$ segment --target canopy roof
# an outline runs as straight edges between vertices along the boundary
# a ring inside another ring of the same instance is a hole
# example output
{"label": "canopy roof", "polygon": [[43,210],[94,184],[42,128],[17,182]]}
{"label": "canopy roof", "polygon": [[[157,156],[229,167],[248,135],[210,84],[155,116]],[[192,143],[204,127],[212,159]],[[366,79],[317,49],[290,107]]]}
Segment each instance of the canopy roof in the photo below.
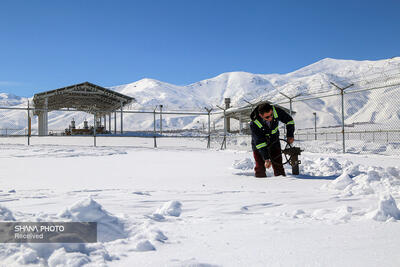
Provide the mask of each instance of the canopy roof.
{"label": "canopy roof", "polygon": [[[46,109],[46,98],[47,100],[47,111],[59,110],[64,108],[82,110],[94,114],[101,115],[109,113],[116,110],[121,109],[121,105],[124,106],[137,100],[133,98],[94,84],[87,82],[77,84],[61,88],[40,93],[34,95],[33,102],[36,109]],[[40,113],[40,111],[35,111],[35,113]]]}

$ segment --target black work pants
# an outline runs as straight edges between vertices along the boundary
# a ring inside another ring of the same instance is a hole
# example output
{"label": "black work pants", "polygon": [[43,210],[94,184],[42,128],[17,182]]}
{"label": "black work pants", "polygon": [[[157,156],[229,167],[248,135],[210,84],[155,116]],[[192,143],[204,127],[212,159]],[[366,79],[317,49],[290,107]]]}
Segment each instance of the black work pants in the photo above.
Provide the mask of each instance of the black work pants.
{"label": "black work pants", "polygon": [[[280,176],[281,175],[286,176],[285,171],[283,167],[282,160],[281,146],[279,141],[277,141],[268,146],[268,149],[270,158],[274,172],[275,177],[276,176]],[[264,161],[258,150],[252,152],[256,163],[254,170],[255,170],[255,176],[258,177],[266,177],[266,170],[264,166]]]}

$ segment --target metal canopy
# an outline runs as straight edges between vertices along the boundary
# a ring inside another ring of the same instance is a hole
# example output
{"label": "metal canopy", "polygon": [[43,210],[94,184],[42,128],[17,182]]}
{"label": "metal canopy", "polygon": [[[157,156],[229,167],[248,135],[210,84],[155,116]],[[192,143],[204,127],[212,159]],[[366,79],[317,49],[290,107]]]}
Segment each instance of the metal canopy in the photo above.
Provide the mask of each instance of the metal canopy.
{"label": "metal canopy", "polygon": [[[229,118],[233,118],[239,120],[243,122],[251,122],[250,115],[255,108],[259,105],[263,103],[268,103],[272,105],[276,106],[282,109],[288,113],[289,115],[290,111],[290,110],[279,105],[274,104],[268,101],[260,101],[260,102],[250,105],[251,104],[242,107],[236,108],[231,108],[226,110],[226,116]],[[292,115],[293,115],[297,112],[292,111]]]}
{"label": "metal canopy", "polygon": [[[81,110],[90,113],[98,115],[104,115],[116,110],[121,109],[121,105],[124,106],[137,100],[133,98],[105,88],[88,82],[77,84],[53,90],[40,93],[34,95],[33,102],[36,109],[47,109],[47,111],[59,110],[64,108]],[[35,111],[35,115],[37,115],[42,111]],[[47,107],[46,104],[46,98],[47,100]]]}

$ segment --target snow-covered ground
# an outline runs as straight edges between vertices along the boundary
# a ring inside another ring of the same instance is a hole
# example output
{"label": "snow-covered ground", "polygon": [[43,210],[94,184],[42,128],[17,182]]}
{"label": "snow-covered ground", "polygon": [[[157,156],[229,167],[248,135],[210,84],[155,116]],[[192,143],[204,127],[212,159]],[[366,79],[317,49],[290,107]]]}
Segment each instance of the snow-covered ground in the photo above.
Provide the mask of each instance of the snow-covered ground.
{"label": "snow-covered ground", "polygon": [[5,221],[98,221],[98,244],[0,244],[0,266],[38,265],[47,266],[285,266],[399,266],[400,226],[400,212],[396,203],[400,201],[400,155],[339,154],[329,151],[316,153],[304,152],[302,156],[301,175],[292,176],[288,167],[286,177],[271,177],[271,170],[265,179],[253,178],[253,158],[247,149],[230,149],[226,150],[206,149],[204,140],[192,139],[157,139],[159,149],[152,149],[152,138],[121,138],[97,139],[99,147],[92,147],[92,138],[78,138],[60,139],[47,137],[32,140],[32,147],[24,145],[25,139],[0,139],[0,220]]}

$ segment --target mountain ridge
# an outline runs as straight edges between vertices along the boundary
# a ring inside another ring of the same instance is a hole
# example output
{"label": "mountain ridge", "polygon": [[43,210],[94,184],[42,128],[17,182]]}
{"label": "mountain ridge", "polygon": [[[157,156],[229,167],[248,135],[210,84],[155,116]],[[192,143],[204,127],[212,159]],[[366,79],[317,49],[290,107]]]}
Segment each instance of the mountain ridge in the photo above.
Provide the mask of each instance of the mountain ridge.
{"label": "mountain ridge", "polygon": [[[216,107],[216,105],[224,105],[224,98],[231,98],[231,107],[237,107],[246,105],[247,101],[268,100],[272,102],[281,102],[286,99],[278,92],[291,96],[299,94],[310,94],[328,89],[337,93],[330,82],[335,82],[341,86],[357,78],[367,78],[371,75],[384,76],[387,70],[396,68],[400,69],[400,57],[380,60],[375,61],[367,60],[361,61],[326,58],[292,72],[284,74],[257,74],[241,71],[222,73],[216,76],[183,86],[172,84],[149,78],[145,78],[131,83],[109,87],[109,89],[137,98],[137,102],[130,107],[134,109],[153,109],[158,105],[164,105],[163,110],[202,110],[206,107]],[[393,100],[394,92],[389,90],[382,96],[376,93],[367,91],[357,95],[347,95],[345,101],[346,123],[360,122],[361,120],[376,123],[395,123],[399,121],[400,115],[394,116],[385,115],[382,111],[375,112],[372,107],[377,108],[375,101],[383,103],[385,98]],[[318,125],[336,125],[340,123],[340,105],[338,97],[333,98],[318,99],[311,101],[294,103],[294,108],[298,114],[303,114],[303,118],[299,122],[299,127],[309,127],[313,125],[313,112],[318,112]],[[167,128],[181,127],[188,128],[195,127],[200,119],[196,117],[180,119],[176,117],[166,118],[162,125]],[[129,119],[132,114],[127,114],[125,126],[135,130],[152,127],[152,118],[136,115],[135,119]],[[26,106],[27,98],[19,98],[10,94],[0,93],[0,104],[7,104],[11,106]],[[49,128],[66,127],[65,117],[70,118],[71,116],[56,115],[52,111],[49,116]],[[400,114],[399,108],[390,108],[391,112]],[[221,120],[216,120],[217,126],[221,124]],[[75,119],[83,116],[75,115]],[[19,118],[14,121],[21,121]],[[332,110],[336,110],[335,115]],[[78,126],[82,122],[77,122]]]}

